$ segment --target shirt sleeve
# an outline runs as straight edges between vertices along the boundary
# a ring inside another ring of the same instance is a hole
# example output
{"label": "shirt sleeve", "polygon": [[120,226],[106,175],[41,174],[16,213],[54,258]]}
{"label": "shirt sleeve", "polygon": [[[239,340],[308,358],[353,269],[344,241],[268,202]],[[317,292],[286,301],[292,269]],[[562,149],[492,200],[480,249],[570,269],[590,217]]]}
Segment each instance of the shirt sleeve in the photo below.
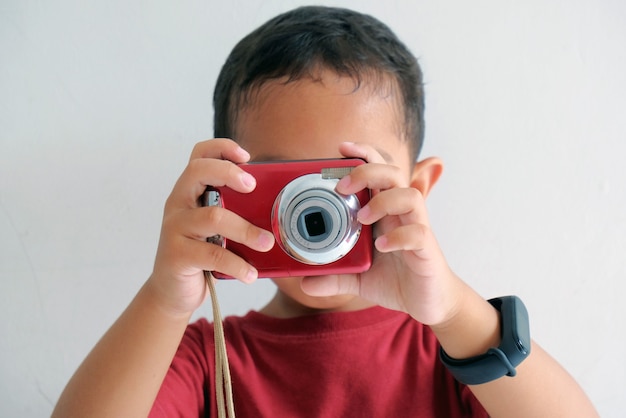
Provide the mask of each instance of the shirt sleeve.
{"label": "shirt sleeve", "polygon": [[205,416],[207,394],[210,390],[209,385],[212,366],[213,349],[207,345],[206,335],[214,335],[211,326],[204,318],[188,326],[154,403],[149,418],[174,417],[200,417]]}

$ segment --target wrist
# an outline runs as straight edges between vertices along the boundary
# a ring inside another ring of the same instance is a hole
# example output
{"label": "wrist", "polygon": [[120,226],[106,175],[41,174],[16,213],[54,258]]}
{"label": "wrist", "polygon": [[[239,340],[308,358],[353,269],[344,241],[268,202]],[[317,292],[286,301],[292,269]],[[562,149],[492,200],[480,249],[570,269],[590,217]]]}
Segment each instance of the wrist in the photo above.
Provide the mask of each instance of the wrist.
{"label": "wrist", "polygon": [[176,322],[180,321],[187,323],[195,309],[187,309],[181,301],[176,301],[173,297],[176,293],[160,284],[153,274],[142,287],[138,293],[137,298],[144,307],[144,309],[153,310],[164,319],[170,320]]}
{"label": "wrist", "polygon": [[440,358],[443,363],[458,381],[465,384],[474,385],[490,382],[506,375],[511,377],[517,374],[516,367],[529,356],[531,344],[528,322],[528,313],[522,301],[516,296],[505,296],[492,299],[488,301],[497,311],[500,317],[500,342],[497,346],[493,345],[485,352],[479,355],[463,358],[450,357],[444,349],[440,349]]}
{"label": "wrist", "polygon": [[500,340],[500,316],[497,310],[488,302],[469,288],[459,300],[454,309],[445,321],[430,326],[445,352],[451,357],[460,359],[473,357],[485,353],[489,348],[498,347]]}

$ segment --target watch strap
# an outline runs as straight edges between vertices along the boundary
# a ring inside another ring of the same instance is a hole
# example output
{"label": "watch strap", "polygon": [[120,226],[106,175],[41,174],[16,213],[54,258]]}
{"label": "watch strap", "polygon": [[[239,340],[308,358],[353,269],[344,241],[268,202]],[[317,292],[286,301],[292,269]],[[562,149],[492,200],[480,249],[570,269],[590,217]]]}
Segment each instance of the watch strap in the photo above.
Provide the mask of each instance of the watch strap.
{"label": "watch strap", "polygon": [[440,347],[440,359],[451,373],[459,382],[470,385],[486,383],[497,379],[503,376],[516,376],[516,367],[530,354],[530,337],[528,327],[528,313],[522,301],[517,296],[508,296],[488,300],[491,305],[501,313],[501,342],[498,348],[491,348],[481,355],[465,359],[455,359],[447,355],[444,350]]}

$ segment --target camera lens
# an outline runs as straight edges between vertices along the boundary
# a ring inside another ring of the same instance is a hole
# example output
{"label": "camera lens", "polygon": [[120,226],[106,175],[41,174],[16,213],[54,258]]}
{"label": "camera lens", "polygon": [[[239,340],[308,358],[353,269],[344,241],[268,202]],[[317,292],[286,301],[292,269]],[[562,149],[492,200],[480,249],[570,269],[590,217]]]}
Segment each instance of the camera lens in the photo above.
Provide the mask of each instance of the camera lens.
{"label": "camera lens", "polygon": [[305,251],[324,252],[336,246],[341,239],[342,229],[345,230],[346,215],[341,203],[332,193],[326,190],[314,189],[301,191],[291,202],[283,218],[287,234],[294,243]]}
{"label": "camera lens", "polygon": [[294,258],[304,263],[318,265],[331,263],[341,258],[349,252],[355,244],[360,232],[360,225],[356,219],[356,213],[360,207],[359,202],[355,195],[342,196],[334,190],[338,179],[322,179],[320,174],[307,174],[293,180],[284,187],[276,198],[272,211],[272,228],[282,249]]}
{"label": "camera lens", "polygon": [[326,233],[326,229],[323,214],[319,211],[314,212],[304,216],[304,222],[306,226],[306,230],[310,238],[315,237],[322,235]]}
{"label": "camera lens", "polygon": [[331,229],[332,231],[332,219],[329,212],[319,207],[312,207],[307,209],[299,216],[297,228],[301,236],[307,240],[314,242],[319,242],[325,240],[328,236]]}

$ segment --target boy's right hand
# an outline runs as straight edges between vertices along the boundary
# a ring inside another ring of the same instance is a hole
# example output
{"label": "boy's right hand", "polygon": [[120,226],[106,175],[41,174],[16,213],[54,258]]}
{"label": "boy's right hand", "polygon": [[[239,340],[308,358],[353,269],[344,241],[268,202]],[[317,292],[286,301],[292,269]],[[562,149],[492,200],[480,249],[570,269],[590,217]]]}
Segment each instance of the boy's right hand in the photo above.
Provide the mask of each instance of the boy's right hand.
{"label": "boy's right hand", "polygon": [[189,163],[175,185],[165,205],[162,229],[153,272],[146,285],[160,306],[176,315],[189,315],[202,304],[206,296],[206,286],[204,271],[219,271],[247,283],[254,281],[259,273],[244,260],[220,246],[207,242],[207,238],[218,234],[226,238],[243,244],[257,251],[269,251],[274,245],[273,234],[255,226],[231,211],[216,206],[204,207],[199,201],[207,186],[225,186],[242,193],[249,193],[256,187],[256,180],[236,165],[249,161],[250,155],[233,141],[228,139],[213,139],[196,144],[191,154]]}

